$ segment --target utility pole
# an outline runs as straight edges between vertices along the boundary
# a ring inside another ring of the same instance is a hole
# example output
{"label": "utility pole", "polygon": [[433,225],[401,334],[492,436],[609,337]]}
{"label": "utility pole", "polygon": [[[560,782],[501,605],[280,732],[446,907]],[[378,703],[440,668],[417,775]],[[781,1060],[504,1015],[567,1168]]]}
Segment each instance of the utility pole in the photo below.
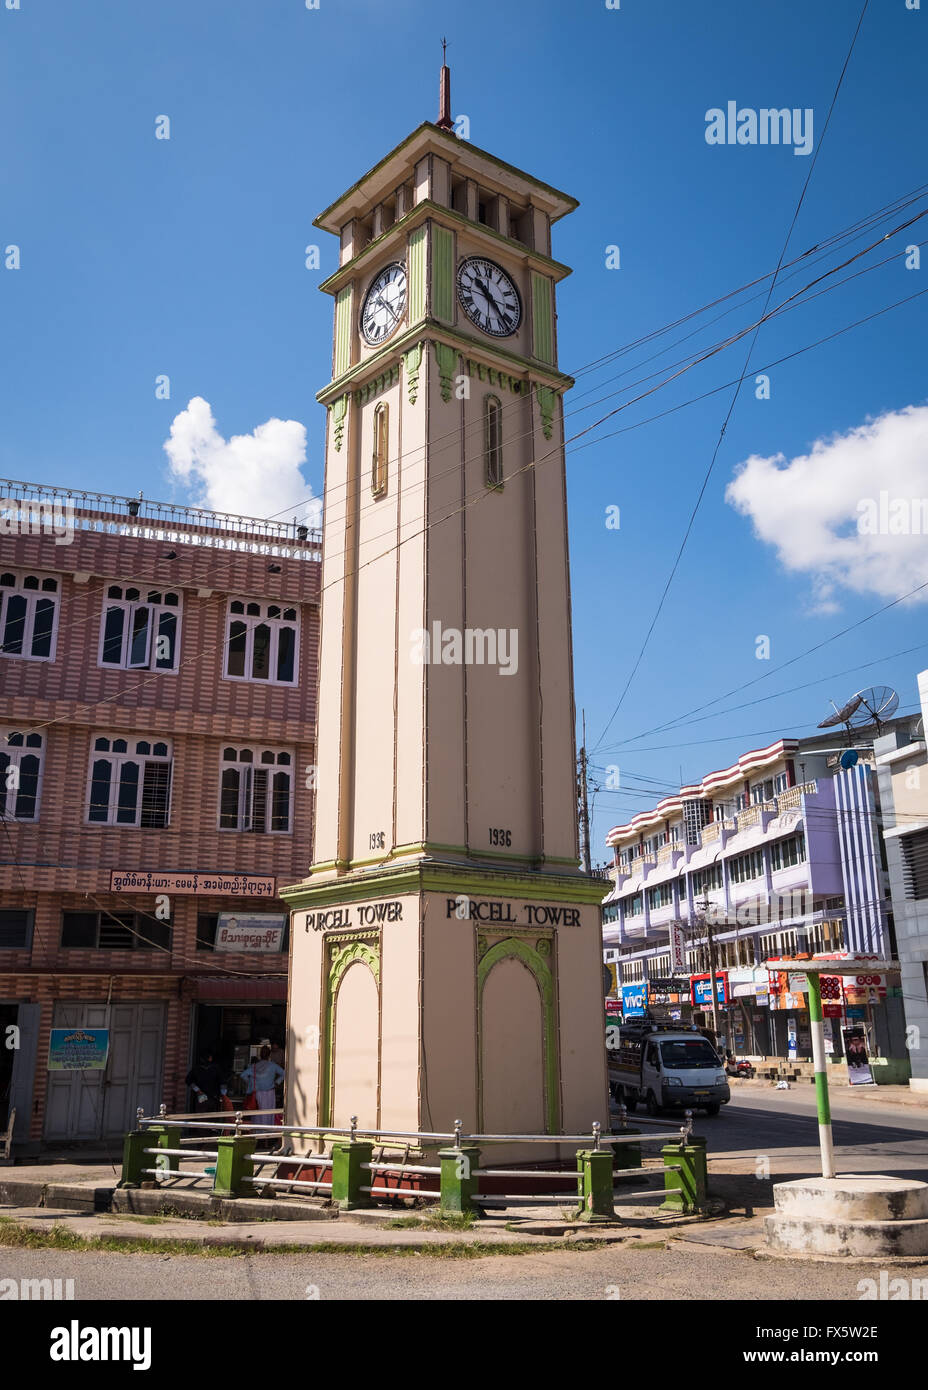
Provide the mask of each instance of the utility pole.
{"label": "utility pole", "polygon": [[708,900],[704,899],[697,904],[703,916],[707,940],[707,954],[709,974],[712,1028],[717,1040],[719,1035],[719,1026],[716,995],[716,966],[715,945],[713,931],[713,925],[709,918],[709,909],[711,905]]}
{"label": "utility pole", "polygon": [[587,775],[585,709],[582,713],[582,731],[583,741],[579,756],[579,791],[580,813],[581,849],[583,867],[586,874],[591,874],[590,832]]}

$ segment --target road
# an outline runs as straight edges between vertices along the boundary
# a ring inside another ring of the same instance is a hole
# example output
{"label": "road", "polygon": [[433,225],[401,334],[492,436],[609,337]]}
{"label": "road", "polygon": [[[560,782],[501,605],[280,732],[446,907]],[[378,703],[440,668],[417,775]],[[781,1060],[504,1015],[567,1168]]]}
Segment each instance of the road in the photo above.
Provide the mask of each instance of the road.
{"label": "road", "polygon": [[[512,1300],[545,1301],[687,1301],[711,1299],[858,1301],[858,1283],[873,1270],[839,1263],[801,1265],[792,1261],[759,1260],[743,1253],[674,1247],[633,1249],[614,1246],[591,1252],[546,1252],[533,1255],[461,1259],[422,1256],[246,1255],[235,1258],[79,1253],[49,1250],[4,1250],[0,1256],[4,1278],[73,1279],[75,1300],[304,1300],[475,1301]],[[904,1268],[906,1277],[928,1279],[928,1263]]]}
{"label": "road", "polygon": [[[74,1279],[76,1300],[262,1300],[279,1299],[443,1301],[538,1300],[662,1301],[712,1299],[859,1300],[859,1282],[873,1273],[871,1267],[758,1259],[746,1252],[664,1242],[656,1231],[653,1243],[639,1248],[615,1246],[588,1252],[553,1251],[476,1259],[416,1256],[255,1254],[232,1258],[4,1249],[0,1253],[3,1277]],[[818,1157],[814,1095],[810,1092],[735,1088],[732,1102],[717,1118],[698,1117],[697,1130],[707,1136],[710,1158],[710,1187],[725,1197],[733,1211],[759,1212],[771,1204],[771,1178],[816,1173]],[[839,1096],[834,1104],[836,1144],[840,1171],[893,1173],[928,1179],[928,1111]],[[906,1277],[928,1279],[928,1263],[904,1268]]]}
{"label": "road", "polygon": [[[767,1156],[771,1173],[780,1177],[805,1175],[817,1169],[819,1152],[815,1097],[813,1087],[783,1091],[734,1085],[731,1102],[715,1118],[697,1115],[695,1129],[706,1136],[713,1166],[720,1165],[729,1170],[754,1171],[759,1157]],[[839,1172],[882,1172],[928,1180],[928,1107],[893,1105],[834,1089],[831,1098],[834,1143]]]}

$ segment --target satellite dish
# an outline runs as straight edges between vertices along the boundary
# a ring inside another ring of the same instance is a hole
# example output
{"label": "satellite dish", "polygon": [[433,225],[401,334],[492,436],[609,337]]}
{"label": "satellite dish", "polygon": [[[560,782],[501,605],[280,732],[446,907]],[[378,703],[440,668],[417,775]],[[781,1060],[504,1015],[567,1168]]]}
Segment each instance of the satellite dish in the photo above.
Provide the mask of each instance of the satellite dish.
{"label": "satellite dish", "polygon": [[840,724],[844,724],[850,729],[852,719],[862,703],[862,695],[856,695],[839,709],[833,704],[834,713],[819,723],[817,727],[821,729],[835,727]]}
{"label": "satellite dish", "polygon": [[856,749],[851,748],[846,750],[841,754],[840,761],[840,766],[846,771],[857,764],[859,756]]}
{"label": "satellite dish", "polygon": [[871,722],[878,726],[893,716],[899,705],[899,697],[895,690],[886,686],[870,687],[858,693],[855,699],[859,699],[860,703],[858,710],[852,722],[856,728]]}
{"label": "satellite dish", "polygon": [[844,725],[850,737],[851,731],[875,726],[878,732],[883,723],[895,713],[899,703],[899,696],[890,686],[879,686],[865,689],[855,694],[840,709],[832,703],[834,713],[816,726],[823,729]]}

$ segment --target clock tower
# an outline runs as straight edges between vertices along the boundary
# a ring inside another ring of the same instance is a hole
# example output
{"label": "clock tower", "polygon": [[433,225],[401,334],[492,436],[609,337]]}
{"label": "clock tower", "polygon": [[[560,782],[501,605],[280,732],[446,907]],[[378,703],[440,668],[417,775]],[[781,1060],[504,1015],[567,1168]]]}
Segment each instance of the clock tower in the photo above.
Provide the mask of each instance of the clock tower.
{"label": "clock tower", "polygon": [[455,135],[444,67],[440,121],[424,123],[324,211],[314,224],[339,238],[339,267],[320,287],[334,299],[332,379],[317,395],[327,408],[322,602],[314,840],[308,878],[282,891],[292,910],[287,1122],[345,1128],[354,1114],[362,1128],[446,1132],[458,1117],[470,1133],[576,1133],[607,1117],[600,901],[608,885],[578,871],[573,689],[562,401],[571,380],[558,370],[555,297],[568,269],[551,255],[551,225],[578,205],[574,199]]}

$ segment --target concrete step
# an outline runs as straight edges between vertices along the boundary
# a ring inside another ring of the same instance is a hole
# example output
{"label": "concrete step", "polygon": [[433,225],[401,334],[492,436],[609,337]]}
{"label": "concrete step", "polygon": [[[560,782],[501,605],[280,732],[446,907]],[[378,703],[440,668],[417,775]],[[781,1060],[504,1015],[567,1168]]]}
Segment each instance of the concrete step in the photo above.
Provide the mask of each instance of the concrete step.
{"label": "concrete step", "polygon": [[848,1223],[868,1222],[887,1223],[928,1221],[928,1183],[878,1175],[869,1176],[843,1175],[832,1179],[812,1178],[774,1184],[774,1198],[777,1216],[788,1220]]}
{"label": "concrete step", "polygon": [[853,1257],[878,1257],[888,1259],[928,1255],[928,1219],[855,1221],[825,1220],[776,1214],[765,1217],[765,1232],[767,1247],[773,1251],[801,1255],[823,1255]]}

